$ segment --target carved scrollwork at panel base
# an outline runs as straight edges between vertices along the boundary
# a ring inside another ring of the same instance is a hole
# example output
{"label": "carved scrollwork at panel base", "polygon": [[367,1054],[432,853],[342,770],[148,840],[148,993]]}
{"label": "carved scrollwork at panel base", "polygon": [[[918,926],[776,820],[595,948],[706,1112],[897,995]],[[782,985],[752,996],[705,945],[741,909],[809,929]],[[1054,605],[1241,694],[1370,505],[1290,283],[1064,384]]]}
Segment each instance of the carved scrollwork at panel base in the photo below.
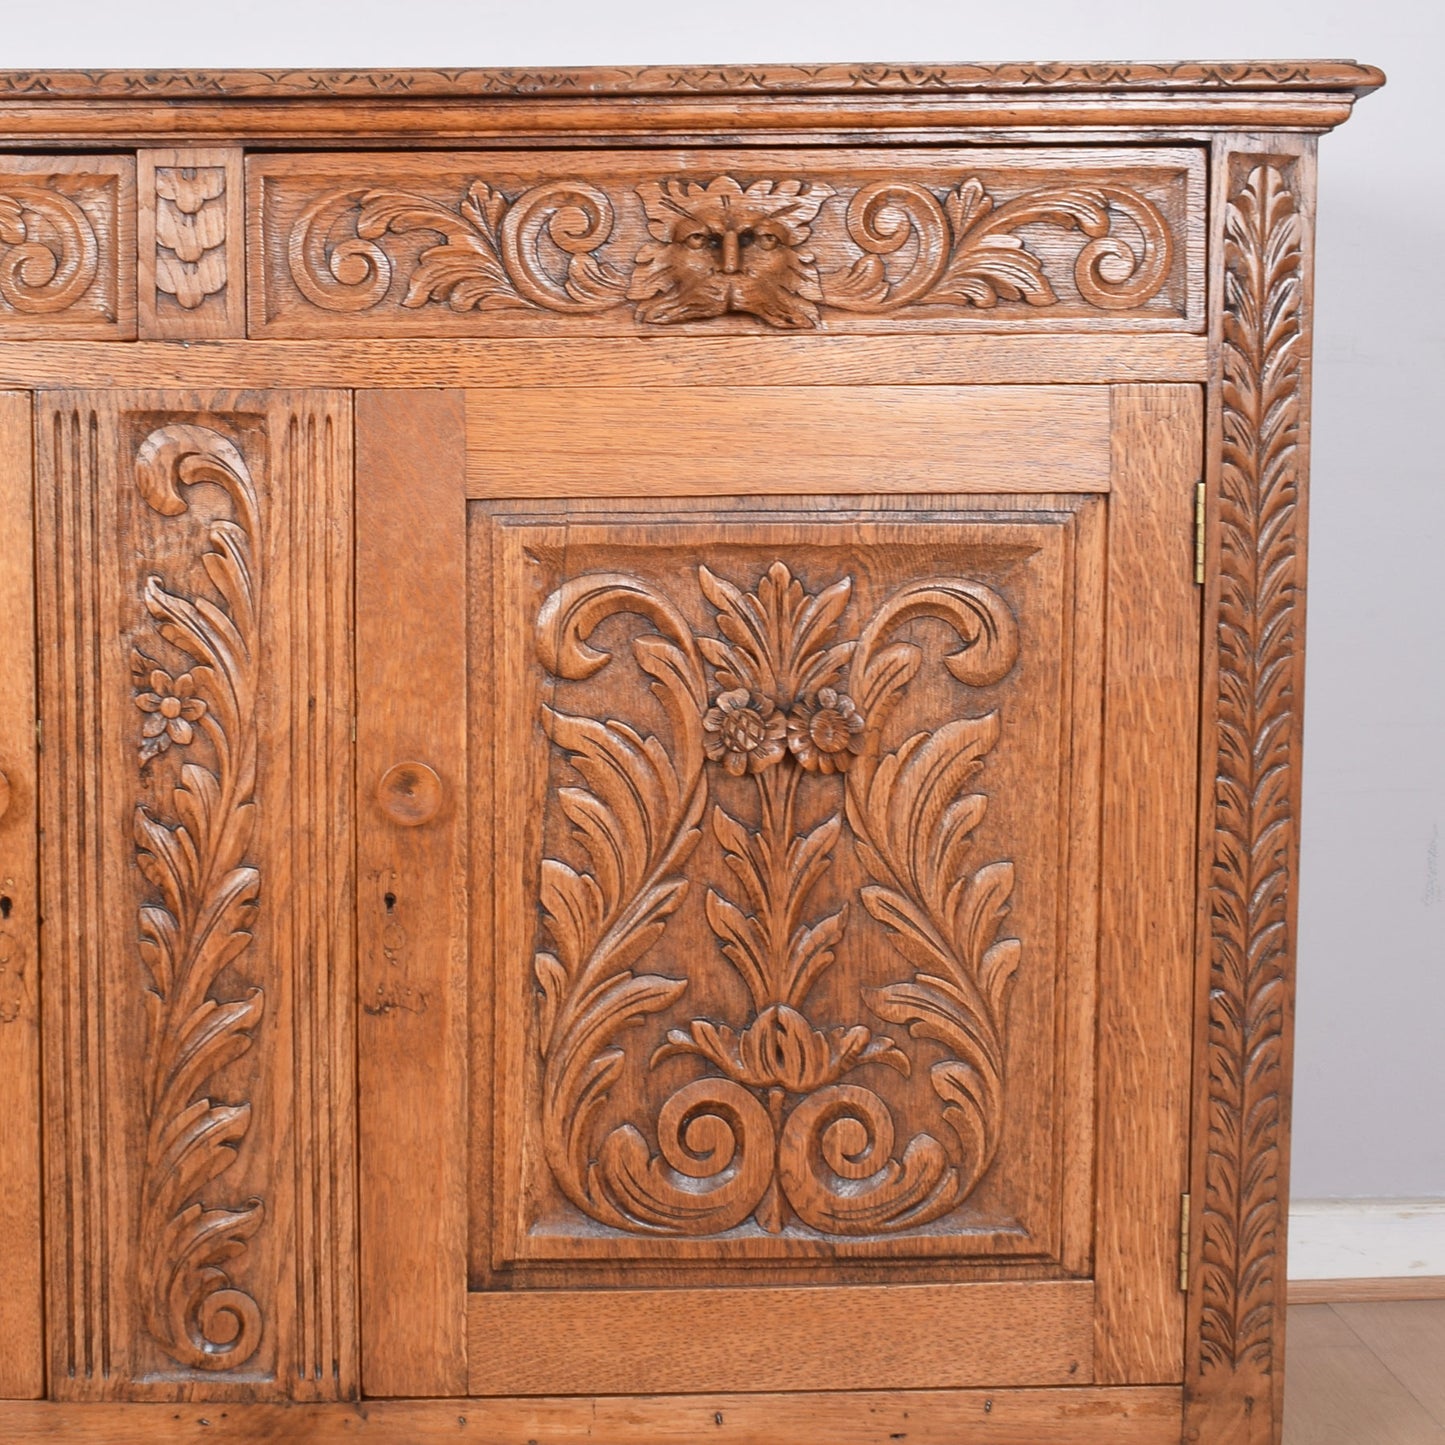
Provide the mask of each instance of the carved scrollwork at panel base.
{"label": "carved scrollwork at panel base", "polygon": [[[957,717],[885,750],[881,725],[921,668],[924,653],[898,630],[924,616],[946,624],[963,645],[943,660],[949,673],[969,687],[999,682],[1014,667],[1020,643],[1009,604],[983,584],[940,578],[899,587],[851,639],[839,636],[854,584],[845,576],[811,596],[783,561],[773,562],[750,593],[702,565],[697,586],[716,614],[717,635],[696,634],[674,602],[646,582],[622,573],[590,573],[565,582],[547,598],[536,623],[539,660],[553,678],[584,682],[614,662],[588,638],[618,614],[640,615],[655,629],[634,637],[629,651],[667,715],[667,741],[622,721],[542,707],[544,731],[581,781],[555,795],[589,867],[580,871],[556,855],[542,860],[540,901],[549,947],[537,953],[542,1136],[549,1171],[573,1207],[607,1227],[639,1234],[718,1235],[749,1222],[768,1235],[803,1226],[821,1236],[893,1234],[922,1226],[960,1206],[989,1168],[998,1146],[1004,1087],[1004,1026],[1021,944],[999,936],[1014,885],[1011,862],[969,866],[975,836],[989,799],[966,789],[999,739],[999,713]],[[747,992],[749,1015],[734,1022],[695,1016],[630,1065],[619,1035],[681,1002],[692,982],[665,946],[670,921],[695,883],[683,870],[709,828],[730,878],[710,874],[702,911],[717,948]],[[822,912],[809,902],[832,862],[846,825],[869,879],[856,899],[916,971],[906,980],[858,990],[854,1021],[823,1029],[809,1018],[811,996],[848,942],[850,900]],[[862,1021],[863,1011],[937,1047],[929,1078],[939,1127],[900,1141],[894,1110],[880,1092],[851,1076],[868,1065],[909,1077],[914,1061],[894,1038]],[[652,1120],[599,1123],[626,1068],[653,1070],[673,1060],[693,1060],[704,1070],[665,1095]],[[816,826],[800,826],[797,799],[806,779],[827,810]],[[721,798],[712,779],[741,783]],[[669,962],[642,970],[647,954]]]}
{"label": "carved scrollwork at panel base", "polygon": [[[1105,312],[1135,311],[1159,295],[1170,275],[1177,246],[1169,222],[1154,200],[1121,181],[1085,178],[1032,187],[1001,202],[976,175],[943,189],[908,180],[872,181],[845,194],[821,180],[769,177],[741,180],[724,174],[711,179],[643,181],[615,194],[584,180],[544,181],[509,194],[479,178],[453,203],[401,188],[355,186],[327,192],[308,203],[288,230],[286,256],[290,277],[305,300],[329,312],[365,312],[389,298],[399,266],[410,266],[400,307],[590,315],[625,309],[643,326],[695,321],[741,313],[782,329],[818,329],[832,312],[884,316],[923,306],[958,313],[1003,307],[1046,308],[1061,302],[1048,260],[1020,233],[1039,226],[1083,237],[1067,270],[1082,307]],[[388,247],[389,238],[420,232],[442,238],[404,261]],[[831,262],[822,262],[813,232],[825,207],[832,207]]]}
{"label": "carved scrollwork at panel base", "polygon": [[197,1370],[236,1369],[256,1354],[264,1327],[259,1305],[231,1276],[265,1215],[261,1199],[221,1205],[212,1191],[234,1161],[249,1131],[250,1104],[217,1102],[210,1095],[217,1075],[248,1052],[265,1003],[260,987],[219,992],[222,975],[245,967],[260,899],[260,873],[248,860],[255,826],[257,639],[260,581],[255,569],[257,499],[246,461],[231,440],[208,427],[176,424],[151,431],[135,457],[135,479],[142,497],[161,516],[179,518],[189,509],[182,488],[209,482],[228,493],[235,519],[210,522],[199,562],[218,598],[184,595],[158,576],[148,578],[143,596],[156,643],[165,643],[183,662],[176,667],[136,649],[134,699],[141,718],[140,767],[175,767],[171,820],[142,804],[134,818],[137,863],[157,896],[139,910],[139,947],[148,975],[149,1038],[144,1055],[145,1150],[140,1207],[138,1280],[146,1329],[175,1360]]}

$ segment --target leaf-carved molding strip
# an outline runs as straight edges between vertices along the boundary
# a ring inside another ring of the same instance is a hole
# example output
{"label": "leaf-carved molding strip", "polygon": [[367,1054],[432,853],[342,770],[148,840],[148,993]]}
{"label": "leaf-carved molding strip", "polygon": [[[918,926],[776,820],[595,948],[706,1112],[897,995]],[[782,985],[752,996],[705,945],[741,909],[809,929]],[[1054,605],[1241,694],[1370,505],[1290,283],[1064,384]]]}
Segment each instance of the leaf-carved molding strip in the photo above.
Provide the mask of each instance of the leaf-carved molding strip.
{"label": "leaf-carved molding strip", "polygon": [[1377,69],[1350,61],[1285,60],[1248,62],[1040,62],[901,64],[855,63],[613,67],[535,70],[513,69],[330,70],[0,71],[0,95],[68,99],[115,97],[402,97],[676,95],[707,94],[946,93],[1152,90],[1257,91],[1339,91],[1363,95],[1385,79]]}

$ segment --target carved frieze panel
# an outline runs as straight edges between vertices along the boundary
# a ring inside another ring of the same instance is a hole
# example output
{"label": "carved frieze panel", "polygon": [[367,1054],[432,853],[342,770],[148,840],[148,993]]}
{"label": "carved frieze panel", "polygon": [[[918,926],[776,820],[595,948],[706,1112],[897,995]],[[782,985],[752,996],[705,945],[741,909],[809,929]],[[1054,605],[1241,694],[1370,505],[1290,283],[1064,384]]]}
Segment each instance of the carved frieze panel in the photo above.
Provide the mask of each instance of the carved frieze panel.
{"label": "carved frieze panel", "polygon": [[349,633],[341,599],[350,550],[334,519],[349,482],[349,416],[344,398],[324,393],[196,394],[50,392],[39,411],[42,723],[57,746],[44,754],[44,808],[64,824],[45,833],[43,857],[53,964],[46,991],[50,1327],[52,1378],[69,1398],[174,1398],[198,1380],[221,1398],[332,1398],[355,1390],[351,1249],[351,954],[343,900],[348,833]]}
{"label": "carved frieze panel", "polygon": [[28,157],[0,156],[0,338],[62,338],[129,339],[135,336],[135,163],[130,157]]}
{"label": "carved frieze panel", "polygon": [[1018,518],[739,522],[556,523],[497,515],[487,523],[500,694],[473,727],[497,740],[492,785],[497,884],[492,977],[499,1012],[493,1262],[500,1267],[547,1260],[986,1256],[1057,1258],[1061,1188],[1058,1146],[1072,1088],[1055,1053],[1068,969],[1084,965],[1065,943],[1068,887],[1055,824],[1072,788],[1093,785],[1069,776],[1072,512]]}
{"label": "carved frieze panel", "polygon": [[1183,149],[1136,152],[816,152],[474,155],[415,158],[312,156],[251,158],[246,164],[258,205],[251,222],[251,332],[260,336],[635,333],[682,327],[710,331],[932,330],[977,327],[1199,329],[1203,302],[1203,165],[1200,151]]}

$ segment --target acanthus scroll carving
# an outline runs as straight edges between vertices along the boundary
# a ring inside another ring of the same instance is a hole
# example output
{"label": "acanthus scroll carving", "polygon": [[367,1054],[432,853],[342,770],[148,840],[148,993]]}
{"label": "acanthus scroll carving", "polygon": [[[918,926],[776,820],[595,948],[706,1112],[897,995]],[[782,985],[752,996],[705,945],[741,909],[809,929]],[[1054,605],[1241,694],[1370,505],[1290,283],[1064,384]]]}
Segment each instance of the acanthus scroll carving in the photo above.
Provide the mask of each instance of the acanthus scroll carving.
{"label": "acanthus scroll carving", "polygon": [[152,431],[136,453],[135,478],[140,494],[156,513],[175,519],[189,510],[181,488],[209,483],[227,492],[235,518],[211,521],[199,562],[220,600],[177,592],[159,575],[148,578],[143,596],[155,636],[185,661],[174,668],[136,649],[134,701],[141,715],[140,766],[175,760],[170,819],[142,804],[133,819],[138,866],[157,896],[139,910],[139,947],[150,978],[143,1104],[147,1130],[139,1234],[139,1280],[146,1328],[173,1358],[191,1368],[214,1371],[240,1367],[256,1353],[264,1327],[254,1296],[233,1282],[230,1271],[263,1221],[263,1202],[219,1205],[209,1188],[229,1170],[249,1130],[250,1105],[218,1103],[209,1096],[217,1074],[249,1051],[265,1002],[259,986],[220,995],[222,974],[241,968],[252,945],[261,876],[248,859],[255,824],[258,577],[253,563],[258,529],[256,492],[245,459],[230,439],[205,426],[176,424]]}
{"label": "acanthus scroll carving", "polygon": [[[1017,628],[1007,602],[985,585],[942,577],[899,587],[852,638],[840,636],[854,584],[845,576],[812,595],[780,559],[747,591],[702,565],[697,586],[716,616],[716,635],[696,634],[673,601],[642,580],[620,573],[584,574],[553,591],[537,619],[538,658],[555,679],[587,680],[614,662],[588,640],[607,620],[630,612],[652,625],[629,649],[667,716],[669,739],[644,734],[625,721],[542,708],[544,732],[582,782],[556,793],[588,869],[548,855],[541,865],[541,907],[551,948],[537,953],[542,1129],[548,1167],[564,1194],[585,1216],[622,1231],[693,1236],[722,1233],[748,1222],[773,1235],[795,1222],[824,1236],[889,1234],[922,1226],[958,1207],[986,1173],[998,1146],[1003,1101],[1006,1004],[1022,946],[1000,934],[1014,884],[1009,861],[972,866],[971,851],[989,799],[968,789],[999,737],[999,712],[957,717],[885,750],[881,725],[923,665],[923,650],[898,635],[917,618],[943,622],[963,645],[943,660],[949,674],[969,687],[1000,681],[1018,658]],[[731,877],[707,887],[703,912],[720,954],[745,987],[750,1012],[734,1023],[702,1016],[669,1031],[633,1069],[689,1058],[704,1070],[665,1096],[651,1121],[598,1123],[629,1062],[620,1033],[674,1007],[691,987],[681,957],[644,972],[645,955],[664,955],[669,923],[692,885],[683,869],[709,828]],[[857,896],[914,971],[909,978],[859,990],[854,1021],[823,1029],[810,1016],[810,998],[847,943],[850,904],[820,909],[811,902],[845,831],[871,880]],[[940,1128],[900,1141],[896,1113],[862,1069],[910,1075],[914,1063],[895,1038],[862,1018],[865,1009],[878,1024],[900,1026],[940,1055],[928,1071]],[[805,785],[825,800],[822,821],[801,828],[797,801]],[[715,777],[740,781],[737,789],[707,807]]]}
{"label": "acanthus scroll carving", "polygon": [[[301,294],[319,308],[347,312],[368,310],[389,297],[400,261],[388,247],[388,237],[420,232],[441,237],[417,255],[399,304],[413,309],[439,303],[459,312],[505,310],[587,315],[631,306],[635,321],[648,326],[747,314],[782,329],[816,329],[830,311],[882,316],[913,307],[992,309],[1006,303],[1045,308],[1060,301],[1044,259],[1021,233],[1030,227],[1052,227],[1084,238],[1069,271],[1083,306],[1112,311],[1138,308],[1160,292],[1170,273],[1175,248],[1170,224],[1152,199],[1122,183],[1100,180],[1040,185],[1000,202],[976,175],[939,194],[932,186],[905,180],[872,182],[845,196],[823,181],[794,178],[739,179],[726,175],[707,180],[646,181],[616,196],[584,180],[545,181],[510,195],[478,178],[454,204],[402,189],[356,187],[328,192],[308,204],[291,227],[286,247],[290,275]],[[824,267],[813,244],[815,222],[832,202],[842,211],[833,264]],[[621,251],[619,212],[641,213],[645,241]]]}
{"label": "acanthus scroll carving", "polygon": [[18,313],[43,315],[66,310],[84,296],[96,279],[100,261],[100,248],[93,224],[83,209],[63,193],[41,186],[7,181],[0,185],[0,299]]}
{"label": "acanthus scroll carving", "polygon": [[1218,754],[1214,789],[1215,831],[1209,902],[1210,930],[1209,1092],[1201,1228],[1199,1370],[1274,1370],[1276,1317],[1283,1307],[1283,1207],[1280,1156],[1283,1129],[1284,1043],[1293,943],[1289,933],[1297,782],[1299,520],[1304,278],[1301,223],[1286,160],[1253,163],[1230,196],[1224,226],[1225,307],[1222,342],[1222,455],[1220,489]]}

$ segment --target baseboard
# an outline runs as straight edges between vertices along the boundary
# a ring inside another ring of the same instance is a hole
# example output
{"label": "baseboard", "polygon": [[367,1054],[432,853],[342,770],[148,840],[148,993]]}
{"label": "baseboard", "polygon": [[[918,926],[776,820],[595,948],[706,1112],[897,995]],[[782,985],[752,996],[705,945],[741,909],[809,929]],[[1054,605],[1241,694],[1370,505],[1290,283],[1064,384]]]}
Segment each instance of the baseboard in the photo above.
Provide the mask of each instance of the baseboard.
{"label": "baseboard", "polygon": [[1386,1277],[1363,1279],[1338,1279],[1292,1280],[1288,1284],[1287,1298],[1290,1305],[1392,1302],[1445,1299],[1445,1275],[1414,1277]]}
{"label": "baseboard", "polygon": [[1289,1296],[1290,1303],[1445,1298],[1445,1198],[1410,1199],[1298,1200],[1291,1205],[1289,1236]]}

